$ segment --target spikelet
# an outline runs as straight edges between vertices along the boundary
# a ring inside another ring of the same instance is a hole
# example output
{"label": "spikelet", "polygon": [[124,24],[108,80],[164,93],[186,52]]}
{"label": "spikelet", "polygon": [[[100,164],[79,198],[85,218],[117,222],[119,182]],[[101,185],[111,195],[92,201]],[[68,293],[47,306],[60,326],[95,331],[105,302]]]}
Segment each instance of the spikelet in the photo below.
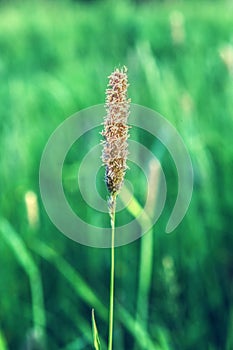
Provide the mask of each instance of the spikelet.
{"label": "spikelet", "polygon": [[104,138],[103,144],[102,159],[103,165],[105,165],[105,182],[110,195],[109,206],[111,206],[111,198],[117,195],[122,187],[125,174],[127,167],[126,160],[127,162],[128,149],[128,144],[127,140],[129,136],[128,133],[129,126],[127,124],[127,120],[129,115],[130,99],[127,98],[127,91],[128,85],[127,70],[125,66],[123,68],[115,70],[109,77],[109,83],[106,92],[106,103],[105,105],[107,113],[106,117],[104,119],[104,129],[101,134]]}

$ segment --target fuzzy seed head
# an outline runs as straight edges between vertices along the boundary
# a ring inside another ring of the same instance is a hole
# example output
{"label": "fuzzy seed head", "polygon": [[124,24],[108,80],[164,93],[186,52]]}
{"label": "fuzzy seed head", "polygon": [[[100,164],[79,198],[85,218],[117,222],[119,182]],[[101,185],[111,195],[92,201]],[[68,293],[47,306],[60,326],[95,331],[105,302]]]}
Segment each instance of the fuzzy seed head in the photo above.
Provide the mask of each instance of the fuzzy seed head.
{"label": "fuzzy seed head", "polygon": [[127,98],[127,91],[128,85],[127,70],[125,66],[121,69],[116,69],[109,77],[108,87],[106,91],[106,103],[105,105],[107,113],[103,123],[104,127],[102,134],[104,138],[103,144],[102,159],[103,165],[105,165],[105,179],[106,185],[110,194],[114,195],[118,194],[122,186],[127,166],[126,164],[128,152],[128,144],[127,140],[129,136],[128,133],[129,126],[127,125],[127,121],[129,114],[130,99]]}

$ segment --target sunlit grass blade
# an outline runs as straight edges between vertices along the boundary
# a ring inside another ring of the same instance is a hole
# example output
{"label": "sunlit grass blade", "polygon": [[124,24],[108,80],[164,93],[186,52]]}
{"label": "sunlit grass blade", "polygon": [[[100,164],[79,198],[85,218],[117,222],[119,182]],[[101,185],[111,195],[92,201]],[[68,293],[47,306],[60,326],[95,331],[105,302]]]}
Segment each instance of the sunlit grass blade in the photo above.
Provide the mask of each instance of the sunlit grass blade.
{"label": "sunlit grass blade", "polygon": [[8,350],[7,344],[4,336],[1,331],[0,329],[0,350]]}
{"label": "sunlit grass blade", "polygon": [[40,338],[41,343],[44,339],[45,335],[46,319],[44,307],[43,294],[43,290],[41,278],[40,273],[33,259],[24,242],[20,236],[13,228],[6,219],[0,218],[0,231],[2,239],[6,242],[14,254],[18,262],[22,267],[28,276],[31,290],[32,306],[32,313],[34,328],[35,335]]}
{"label": "sunlit grass blade", "polygon": [[[148,325],[149,313],[149,296],[152,277],[153,269],[153,229],[151,228],[147,234],[141,239],[140,252],[139,277],[136,313],[136,323],[139,324],[140,323],[143,329],[147,330]],[[148,199],[150,203],[150,212],[148,213],[143,213],[142,219],[139,220],[139,225],[140,223],[143,233],[145,230],[145,224],[148,227],[152,227],[150,216],[150,213],[153,217],[153,211],[155,210],[156,200],[158,189],[159,178],[160,172],[160,168],[158,162],[152,160],[150,163],[150,167],[149,180],[148,186],[150,190]],[[134,196],[131,196],[131,201],[126,208],[136,219],[139,214],[143,212],[143,208]],[[142,348],[144,349],[148,349],[148,336],[142,336],[141,338]],[[122,201],[126,203],[125,199],[125,195],[130,196],[126,187],[121,197]]]}
{"label": "sunlit grass blade", "polygon": [[101,348],[98,332],[95,319],[94,310],[93,308],[92,311],[92,324],[93,336],[94,346],[95,350],[101,350]]}
{"label": "sunlit grass blade", "polygon": [[[136,320],[141,323],[144,329],[146,329],[147,325],[149,305],[149,294],[151,282],[153,266],[153,233],[151,229],[141,240],[140,255],[139,274],[138,278],[139,280],[138,287],[138,291],[136,313]],[[143,212],[143,209],[140,204],[134,196],[131,196],[131,200],[128,206],[127,205],[127,210],[136,218],[138,217],[139,213],[143,213],[142,218],[139,222],[143,233],[145,227],[151,227],[152,225],[149,217],[146,212]],[[129,195],[128,191],[125,187],[124,194],[120,195],[123,202]],[[147,338],[143,338],[145,341],[145,346],[142,347],[147,348]]]}

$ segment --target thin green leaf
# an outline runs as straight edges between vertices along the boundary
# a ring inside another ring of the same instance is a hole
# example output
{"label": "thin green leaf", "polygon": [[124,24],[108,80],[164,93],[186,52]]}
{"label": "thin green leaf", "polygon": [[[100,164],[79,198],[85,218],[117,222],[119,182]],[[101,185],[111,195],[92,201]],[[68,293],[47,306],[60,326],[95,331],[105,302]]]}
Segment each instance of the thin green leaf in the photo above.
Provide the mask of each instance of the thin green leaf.
{"label": "thin green leaf", "polygon": [[95,350],[101,350],[100,342],[97,328],[95,319],[94,310],[93,308],[92,310],[92,323],[93,337]]}
{"label": "thin green leaf", "polygon": [[7,350],[8,349],[6,341],[2,332],[0,330],[0,350]]}

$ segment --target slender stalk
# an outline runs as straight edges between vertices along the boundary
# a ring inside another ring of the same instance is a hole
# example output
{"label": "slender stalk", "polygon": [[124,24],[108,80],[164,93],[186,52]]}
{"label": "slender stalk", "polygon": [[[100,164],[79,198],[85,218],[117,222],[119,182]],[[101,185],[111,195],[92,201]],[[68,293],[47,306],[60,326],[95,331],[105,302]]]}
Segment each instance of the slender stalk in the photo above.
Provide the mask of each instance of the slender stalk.
{"label": "slender stalk", "polygon": [[114,282],[115,262],[115,251],[114,247],[115,239],[115,217],[116,199],[116,195],[112,195],[112,204],[110,212],[111,224],[111,265],[110,286],[110,296],[109,317],[109,337],[108,350],[112,350],[113,336],[113,324],[114,304]]}
{"label": "slender stalk", "polygon": [[109,324],[109,337],[108,350],[112,350],[113,336],[113,323],[114,301],[114,258],[115,228],[115,219],[116,197],[122,187],[127,166],[128,145],[127,140],[129,136],[128,131],[127,119],[129,115],[130,99],[127,98],[127,90],[128,84],[127,69],[125,66],[121,69],[116,69],[109,77],[108,87],[106,90],[106,111],[107,113],[104,119],[104,129],[101,134],[105,138],[102,142],[103,146],[102,155],[102,161],[105,166],[105,182],[110,196],[108,201],[108,205],[111,222],[111,265],[110,288]]}

